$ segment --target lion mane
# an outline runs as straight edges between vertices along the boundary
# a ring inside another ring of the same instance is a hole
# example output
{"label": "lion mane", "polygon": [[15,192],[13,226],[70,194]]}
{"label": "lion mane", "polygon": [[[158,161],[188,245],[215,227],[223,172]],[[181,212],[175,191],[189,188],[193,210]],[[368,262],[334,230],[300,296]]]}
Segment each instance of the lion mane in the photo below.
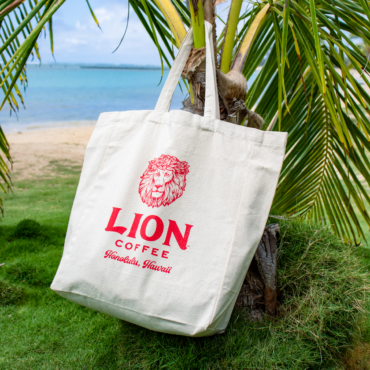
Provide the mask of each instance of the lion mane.
{"label": "lion mane", "polygon": [[[176,157],[162,154],[159,158],[149,161],[149,165],[141,177],[139,188],[139,193],[142,201],[151,207],[167,206],[183,195],[186,185],[186,176],[189,172],[189,167],[190,167],[186,161],[179,161]],[[164,170],[172,172],[172,179],[168,182],[164,184],[165,190],[161,196],[157,198],[153,197],[152,194],[155,184],[154,175],[157,170]]]}

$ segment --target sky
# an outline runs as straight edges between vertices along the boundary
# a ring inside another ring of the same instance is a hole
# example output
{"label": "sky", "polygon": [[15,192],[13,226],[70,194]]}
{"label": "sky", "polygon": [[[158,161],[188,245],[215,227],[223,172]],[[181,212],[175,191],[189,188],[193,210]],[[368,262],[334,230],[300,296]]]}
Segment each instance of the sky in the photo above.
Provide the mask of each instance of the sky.
{"label": "sky", "polygon": [[[94,63],[153,65],[161,65],[157,49],[141,24],[133,10],[131,8],[128,31],[120,48],[112,55],[112,51],[117,47],[126,27],[127,13],[127,0],[90,0],[90,3],[99,22],[102,30],[97,27],[91,15],[85,0],[67,0],[53,17],[54,53],[55,58],[58,63]],[[41,50],[42,63],[54,63],[50,50],[50,41],[48,36],[39,39],[39,46]]]}
{"label": "sky", "polygon": [[[160,60],[156,47],[148,35],[131,7],[128,30],[124,40],[119,49],[112,54],[118,45],[126,27],[128,4],[127,0],[93,0],[89,1],[100,24],[102,31],[97,27],[90,13],[86,0],[67,0],[56,13],[53,17],[54,47],[54,55],[57,63],[93,63],[151,65],[160,66]],[[50,41],[48,36],[39,39],[39,46],[41,51],[42,63],[55,63],[50,50]],[[217,7],[218,13],[225,7],[226,3]]]}

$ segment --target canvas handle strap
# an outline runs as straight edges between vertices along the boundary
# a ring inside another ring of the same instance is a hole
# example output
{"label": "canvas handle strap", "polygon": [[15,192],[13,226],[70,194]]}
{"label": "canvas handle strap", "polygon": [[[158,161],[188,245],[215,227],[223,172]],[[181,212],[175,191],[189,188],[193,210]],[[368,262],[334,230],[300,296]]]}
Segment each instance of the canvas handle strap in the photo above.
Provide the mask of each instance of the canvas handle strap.
{"label": "canvas handle strap", "polygon": [[[193,30],[190,28],[181,46],[162,90],[155,108],[156,111],[163,112],[168,112],[170,108],[172,97],[184,67],[186,63],[193,45]],[[204,116],[207,117],[219,119],[219,109],[216,74],[213,47],[212,30],[212,26],[209,22],[205,21],[206,55],[206,84],[205,99]]]}

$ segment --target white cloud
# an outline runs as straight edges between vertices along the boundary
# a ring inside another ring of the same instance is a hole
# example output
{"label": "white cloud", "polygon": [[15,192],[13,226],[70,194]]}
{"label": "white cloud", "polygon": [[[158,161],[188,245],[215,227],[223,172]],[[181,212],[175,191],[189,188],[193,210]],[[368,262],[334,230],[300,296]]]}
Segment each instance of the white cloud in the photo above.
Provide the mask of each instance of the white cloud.
{"label": "white cloud", "polygon": [[86,26],[81,24],[80,20],[79,22],[78,20],[76,23],[76,29],[82,30],[86,30]]}

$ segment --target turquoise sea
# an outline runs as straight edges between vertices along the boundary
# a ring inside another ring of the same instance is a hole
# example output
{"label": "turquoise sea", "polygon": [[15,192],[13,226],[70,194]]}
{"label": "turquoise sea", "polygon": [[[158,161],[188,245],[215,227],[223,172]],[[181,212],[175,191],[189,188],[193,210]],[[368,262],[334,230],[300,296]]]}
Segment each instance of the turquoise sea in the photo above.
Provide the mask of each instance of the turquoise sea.
{"label": "turquoise sea", "polygon": [[[5,105],[0,114],[0,124],[6,132],[37,128],[70,125],[88,124],[96,121],[102,112],[113,111],[135,110],[154,109],[155,105],[168,73],[166,69],[161,82],[161,69],[150,70],[120,69],[87,69],[77,65],[31,65],[27,67],[28,87],[23,94],[26,110],[21,106],[18,113],[9,115],[9,107]],[[186,90],[181,91],[178,87],[173,98],[171,109],[178,109],[182,106],[181,101],[186,97]]]}
{"label": "turquoise sea", "polygon": [[[25,105],[25,110],[21,105],[18,114],[9,114],[9,107],[5,105],[0,114],[0,124],[5,132],[18,131],[51,127],[72,126],[94,124],[102,112],[117,111],[154,109],[159,95],[169,71],[165,70],[161,81],[161,69],[117,69],[83,68],[79,65],[47,64],[49,65],[31,65],[27,66],[28,86],[23,94]],[[185,88],[181,89],[177,86],[172,102],[171,109],[180,109],[187,92]]]}

